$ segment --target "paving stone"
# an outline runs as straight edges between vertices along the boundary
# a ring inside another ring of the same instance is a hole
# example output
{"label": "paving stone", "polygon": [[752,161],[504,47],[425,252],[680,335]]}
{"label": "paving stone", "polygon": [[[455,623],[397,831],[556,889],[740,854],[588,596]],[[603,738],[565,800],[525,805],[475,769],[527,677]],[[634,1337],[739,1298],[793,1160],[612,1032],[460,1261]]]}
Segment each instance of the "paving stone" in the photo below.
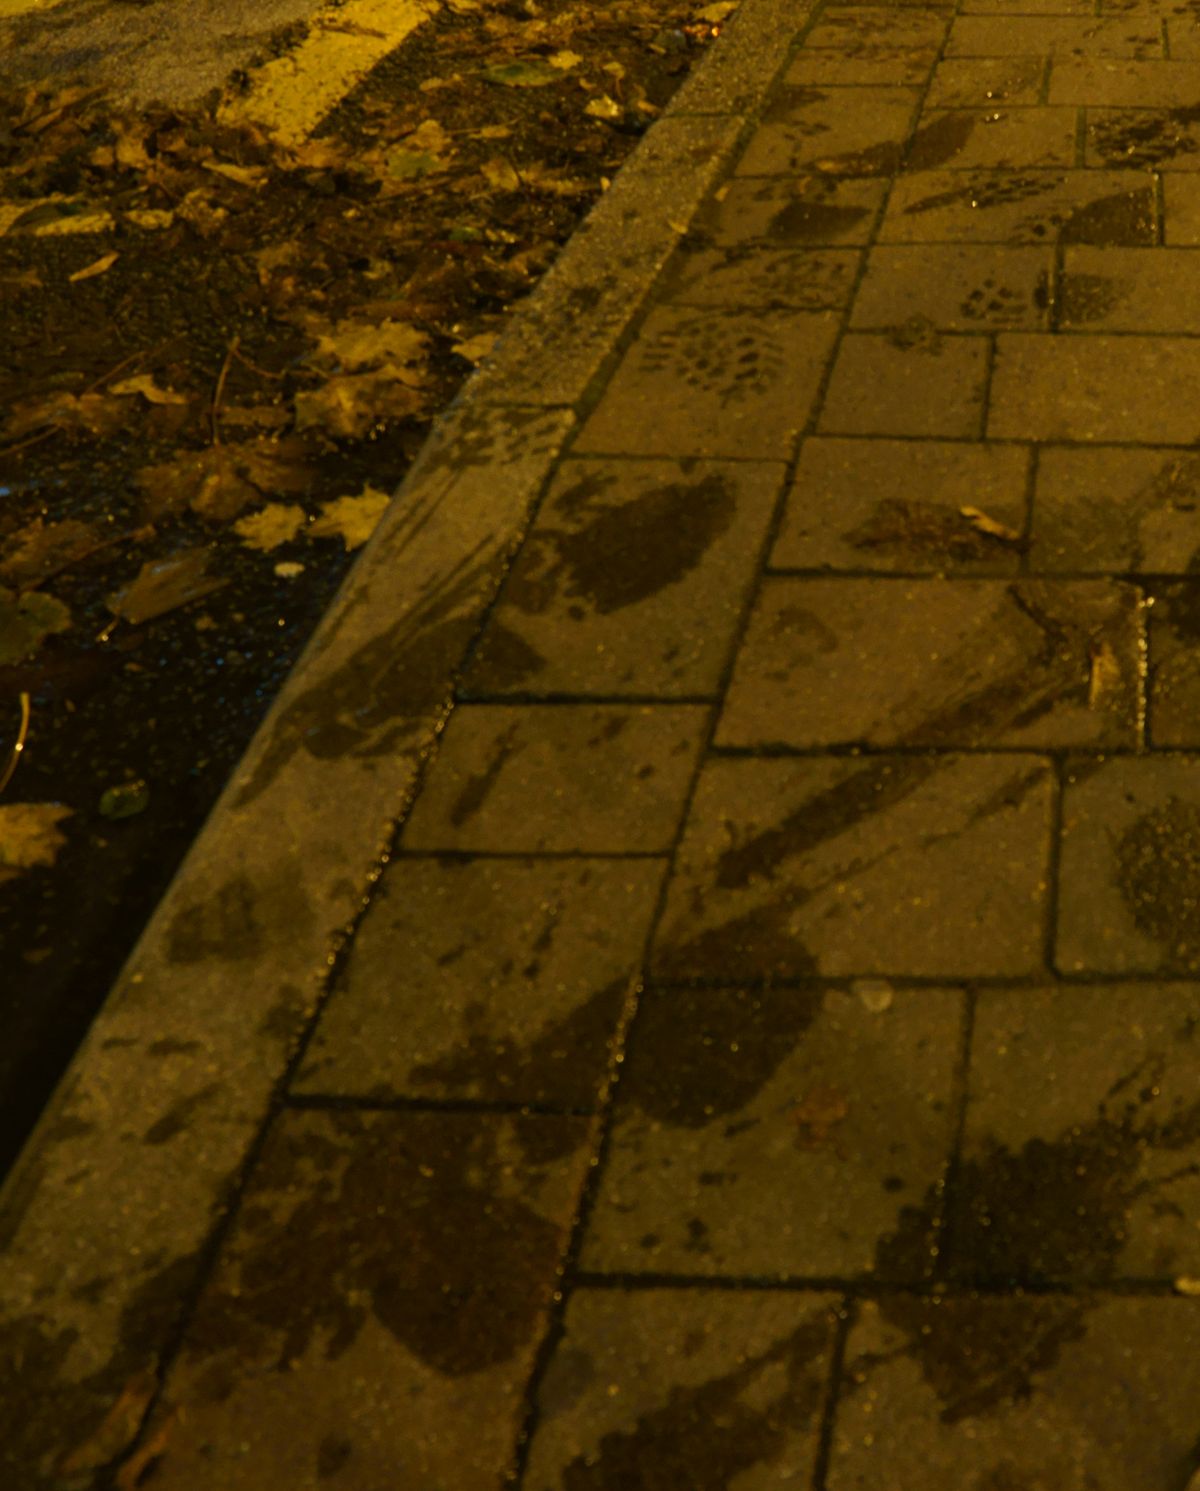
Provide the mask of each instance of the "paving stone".
{"label": "paving stone", "polygon": [[1090,16],[1094,14],[1095,0],[964,0],[959,9],[959,14],[1002,15],[1069,15]]}
{"label": "paving stone", "polygon": [[913,975],[933,979],[1034,974],[1042,966],[1042,926],[1051,781],[1048,765],[1034,756],[904,756],[784,759],[720,758],[708,761],[701,774],[655,945],[654,970],[659,977],[747,979],[778,977]]}
{"label": "paving stone", "polygon": [[1080,55],[1093,57],[1152,58],[1164,56],[1160,23],[1151,17],[1097,19],[1082,16],[1038,15],[966,15],[955,18],[944,53],[948,56]]}
{"label": "paving stone", "polygon": [[1135,572],[1151,574],[1189,574],[1200,551],[1200,457],[1177,449],[1047,448],[1040,452],[1030,545],[1030,567],[1035,571],[1067,570],[1096,573]]}
{"label": "paving stone", "polygon": [[974,1018],[962,1157],[955,1174],[944,1263],[951,1279],[1104,1285],[1115,1279],[1171,1281],[1200,1274],[1200,986],[1196,985],[1161,984],[980,992]]}
{"label": "paving stone", "polygon": [[1200,1347],[1200,1305],[1191,1299],[1108,1299],[1070,1294],[992,1298],[892,1296],[863,1304],[848,1340],[826,1483],[829,1491],[863,1491],[878,1484],[879,1466],[887,1465],[887,1491],[999,1491],[1003,1488],[1052,1488],[1056,1491],[1146,1491],[1183,1486],[1193,1463],[1196,1423],[1192,1364]]}
{"label": "paving stone", "polygon": [[1200,175],[1189,173],[1172,173],[1162,176],[1161,183],[1164,199],[1163,224],[1163,238],[1165,245],[1200,246]]}
{"label": "paving stone", "polygon": [[941,330],[977,330],[984,327],[1036,329],[1047,325],[1053,260],[1051,249],[1028,247],[1006,248],[977,245],[885,245],[872,250],[855,298],[851,322],[856,327],[887,328],[917,316]]}
{"label": "paving stone", "polygon": [[562,466],[519,555],[466,674],[460,694],[540,693],[674,696],[716,694],[784,478],[784,466],[758,462],[624,461],[569,461]]}
{"label": "paving stone", "polygon": [[834,312],[729,312],[719,308],[658,308],[649,315],[575,443],[575,451],[639,455],[730,456],[757,459],[787,458],[807,420],[836,337],[840,319]]}
{"label": "paving stone", "polygon": [[962,995],[952,990],[897,991],[875,980],[860,992],[806,988],[670,990],[644,995],[631,1035],[602,1177],[588,1221],[580,1265],[589,1270],[805,1278],[870,1276],[912,1284],[926,1279],[936,1254],[932,1224],[925,1247],[894,1252],[890,1241],[902,1231],[901,1211],[941,1184],[953,1145],[955,1068],[961,1048]]}
{"label": "paving stone", "polygon": [[1167,172],[1200,170],[1200,117],[1195,109],[1142,109],[1088,108],[1086,114],[1085,160],[1087,166],[1120,166]]}
{"label": "paving stone", "polygon": [[672,842],[709,714],[703,706],[665,705],[641,707],[602,705],[461,705],[455,710],[441,740],[438,753],[404,830],[404,848],[518,853],[561,852],[593,853],[660,852]]}
{"label": "paving stone", "polygon": [[158,1421],[165,1435],[154,1479],[172,1491],[258,1491],[267,1486],[311,1486],[330,1480],[361,1491],[392,1483],[495,1491],[514,1457],[525,1393],[589,1157],[587,1120],[436,1113],[366,1114],[287,1113],[269,1137],[216,1270],[198,1303],[167,1385]]}
{"label": "paving stone", "polygon": [[1101,763],[1076,762],[1068,775],[1064,795],[1058,905],[1057,967],[1065,974],[1189,973],[1200,969],[1200,759],[1174,757],[1121,759]]}
{"label": "paving stone", "polygon": [[1005,332],[997,337],[997,351],[991,386],[988,437],[1002,439],[1190,444],[1200,436],[1200,343],[1197,339],[1123,335],[1051,336]]}
{"label": "paving stone", "polygon": [[828,7],[806,37],[802,51],[830,49],[851,54],[878,45],[939,47],[947,33],[949,17],[936,11],[886,6],[855,5],[842,8]]}
{"label": "paving stone", "polygon": [[390,864],[353,941],[344,972],[308,1047],[293,1090],[359,1096],[495,1101],[585,1108],[596,1103],[610,1060],[609,1046],[641,960],[663,868],[653,860],[507,860],[415,859],[401,856]]}
{"label": "paving stone", "polygon": [[964,747],[999,745],[1045,749],[1068,746],[1136,747],[1139,740],[1140,615],[1136,588],[1112,582],[778,577],[765,581],[753,612],[717,726],[717,745],[737,747],[931,746]]}
{"label": "paving stone", "polygon": [[785,83],[791,85],[890,85],[923,84],[931,75],[937,56],[937,48],[932,46],[879,43],[869,43],[847,51],[803,49],[796,54],[784,78]]}
{"label": "paving stone", "polygon": [[792,246],[867,242],[889,184],[879,179],[811,175],[798,178],[731,179],[720,187],[696,219],[696,229],[708,233],[717,244],[772,243]]}
{"label": "paving stone", "polygon": [[1170,17],[1166,21],[1170,56],[1174,59],[1191,60],[1200,59],[1200,29],[1193,15],[1182,17]]}
{"label": "paving stone", "polygon": [[663,276],[663,298],[675,304],[724,307],[728,309],[841,309],[849,302],[861,262],[861,252],[849,249],[772,248],[745,242],[724,248],[682,252]]}
{"label": "paving stone", "polygon": [[888,175],[896,169],[919,102],[919,91],[912,88],[863,87],[855,89],[852,108],[847,106],[847,94],[840,88],[793,87],[780,89],[736,167],[739,176],[790,174],[815,170],[835,175],[868,176]]}
{"label": "paving stone", "polygon": [[1060,328],[1079,329],[1095,326],[1106,330],[1175,333],[1188,333],[1200,329],[1200,288],[1195,275],[1196,259],[1191,248],[1100,248],[1080,246],[1066,248],[1059,285],[1058,314]]}
{"label": "paving stone", "polygon": [[1192,61],[1159,60],[1139,61],[1089,57],[1055,57],[1052,62],[1048,98],[1050,104],[1089,106],[1115,106],[1141,109],[1190,106],[1200,97],[1200,65]]}
{"label": "paving stone", "polygon": [[1156,211],[1153,188],[1143,171],[1072,171],[996,169],[967,171],[932,171],[896,178],[879,235],[880,242],[1073,243],[1152,245],[1156,240]]}
{"label": "paving stone", "polygon": [[1019,562],[1020,546],[982,530],[962,513],[965,506],[984,513],[1009,532],[1022,533],[1025,526],[1028,453],[1022,446],[953,442],[812,438],[805,440],[770,562],[776,568],[897,571],[912,573],[1014,573]]}
{"label": "paving stone", "polygon": [[1047,67],[1046,58],[1036,55],[1028,57],[982,58],[948,58],[938,63],[926,101],[928,108],[957,108],[994,106],[1000,102],[1010,106],[1038,104]]}
{"label": "paving stone", "polygon": [[1149,601],[1148,624],[1149,657],[1148,694],[1148,738],[1153,747],[1200,748],[1200,626],[1200,592],[1194,579],[1182,582],[1154,586]]}
{"label": "paving stone", "polygon": [[885,334],[851,333],[843,338],[818,423],[821,434],[873,434],[977,438],[981,432],[989,347],[985,338],[977,336],[945,336],[923,319],[917,317]]}
{"label": "paving stone", "polygon": [[739,1491],[766,1491],[784,1484],[807,1488],[815,1464],[822,1408],[833,1351],[835,1307],[829,1296],[685,1289],[623,1291],[583,1289],[574,1292],[567,1308],[564,1333],[538,1389],[536,1426],[523,1485],[530,1491],[655,1487],[737,1486]]}
{"label": "paving stone", "polygon": [[1067,168],[1076,164],[1077,111],[1066,108],[1007,108],[926,110],[905,159],[905,171],[929,171],[945,166],[978,169],[1053,167]]}

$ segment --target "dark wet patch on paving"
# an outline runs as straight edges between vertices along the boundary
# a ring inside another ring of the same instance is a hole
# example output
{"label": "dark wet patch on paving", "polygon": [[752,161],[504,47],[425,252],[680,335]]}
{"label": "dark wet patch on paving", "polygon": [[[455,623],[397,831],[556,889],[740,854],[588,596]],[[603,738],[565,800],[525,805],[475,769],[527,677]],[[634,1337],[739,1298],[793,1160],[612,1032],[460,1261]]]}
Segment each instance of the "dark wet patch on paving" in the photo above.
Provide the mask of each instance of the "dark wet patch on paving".
{"label": "dark wet patch on paving", "polygon": [[[365,1117],[344,1113],[290,1122],[274,1134],[264,1152],[229,1255],[235,1277],[217,1281],[202,1302],[184,1348],[191,1363],[210,1356],[285,1367],[316,1349],[333,1362],[350,1349],[369,1317],[421,1362],[450,1378],[469,1374],[510,1359],[530,1338],[552,1287],[564,1237],[564,1219],[544,1216],[521,1194],[499,1145],[499,1122],[493,1118],[421,1113],[394,1117]],[[509,1122],[559,1126],[564,1139],[553,1146],[555,1158],[584,1144],[587,1125],[578,1119],[527,1119]],[[220,1394],[234,1389],[233,1379],[225,1371],[209,1379]]]}
{"label": "dark wet patch on paving", "polygon": [[1089,110],[1089,143],[1102,163],[1145,168],[1174,161],[1180,157],[1194,155],[1200,147],[1195,128],[1200,122],[1200,104],[1164,110]]}
{"label": "dark wet patch on paving", "polygon": [[935,169],[948,163],[965,148],[974,131],[979,116],[966,112],[951,112],[940,116],[916,131],[904,156],[904,169],[911,172]]}
{"label": "dark wet patch on paving", "polygon": [[1071,271],[1062,276],[1060,283],[1059,318],[1062,324],[1074,325],[1103,320],[1120,305],[1128,290],[1127,284],[1108,276]]}
{"label": "dark wet patch on paving", "polygon": [[694,481],[664,482],[622,501],[595,502],[621,485],[617,473],[596,474],[584,478],[561,493],[554,507],[566,522],[561,526],[541,525],[533,531],[504,597],[525,614],[540,614],[559,597],[586,602],[596,613],[607,614],[648,599],[691,572],[716,539],[728,530],[736,508],[731,481],[715,472]]}
{"label": "dark wet patch on paving", "polygon": [[[773,1466],[787,1450],[794,1435],[812,1422],[822,1402],[824,1361],[829,1347],[829,1323],[821,1319],[804,1321],[796,1329],[760,1352],[745,1355],[733,1368],[697,1385],[672,1385],[663,1406],[643,1412],[631,1427],[605,1432],[593,1451],[575,1456],[561,1468],[558,1484],[562,1491],[628,1491],[635,1486],[689,1487],[689,1491],[722,1491],[755,1466]],[[767,1375],[770,1388],[760,1380]]]}
{"label": "dark wet patch on paving", "polygon": [[246,961],[258,956],[279,926],[303,926],[311,922],[312,910],[296,875],[282,872],[273,876],[236,874],[212,891],[204,900],[176,911],[167,933],[167,956],[172,962],[190,965],[210,958],[233,962]]}
{"label": "dark wet patch on paving", "polygon": [[820,990],[766,989],[751,991],[681,989],[643,999],[634,1024],[626,1075],[633,1100],[646,1115],[672,1127],[703,1128],[716,1117],[738,1113],[766,1085],[790,1053],[794,1051],[822,1009]]}
{"label": "dark wet patch on paving", "polygon": [[1172,796],[1165,803],[1141,815],[1122,833],[1115,846],[1117,884],[1138,930],[1162,947],[1172,966],[1192,970],[1200,968],[1200,807]]}
{"label": "dark wet patch on paving", "polygon": [[933,560],[946,558],[959,562],[981,561],[993,557],[1003,548],[1024,549],[1024,541],[986,533],[974,525],[962,512],[947,505],[909,499],[883,498],[865,521],[845,536],[845,541],[856,549],[869,552],[876,549],[902,549],[916,557]]}

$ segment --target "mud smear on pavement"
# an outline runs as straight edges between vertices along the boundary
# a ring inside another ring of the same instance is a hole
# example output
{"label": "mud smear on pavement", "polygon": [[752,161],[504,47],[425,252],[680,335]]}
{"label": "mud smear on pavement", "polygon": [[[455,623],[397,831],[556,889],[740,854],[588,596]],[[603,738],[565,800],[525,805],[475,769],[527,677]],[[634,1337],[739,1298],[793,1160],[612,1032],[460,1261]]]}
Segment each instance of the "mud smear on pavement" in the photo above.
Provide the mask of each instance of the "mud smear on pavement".
{"label": "mud smear on pavement", "polygon": [[1153,189],[1108,195],[1073,210],[1061,225],[1058,236],[1064,244],[1085,244],[1097,246],[1134,246],[1153,244],[1155,211]]}
{"label": "mud smear on pavement", "polygon": [[858,550],[884,549],[927,561],[950,560],[961,563],[980,562],[1002,555],[1006,547],[982,532],[957,510],[949,506],[920,500],[887,498],[880,501],[868,519],[845,536],[846,542]]}
{"label": "mud smear on pavement", "polygon": [[839,239],[853,228],[869,214],[866,208],[796,198],[784,206],[773,216],[767,230],[767,236],[798,244],[821,243]]}
{"label": "mud smear on pavement", "polygon": [[572,1106],[594,1104],[607,1075],[611,1046],[631,983],[631,977],[620,977],[595,990],[565,1016],[545,1023],[531,1041],[522,1043],[496,1030],[484,1005],[473,1002],[464,1009],[465,1036],[450,1052],[411,1068],[411,1079],[416,1082],[437,1084],[454,1096],[528,1103],[561,1103]]}
{"label": "mud smear on pavement", "polygon": [[[26,693],[32,704],[28,743],[5,803],[68,806],[59,846],[3,885],[0,938],[14,952],[5,970],[0,1169],[12,1156],[149,914],[366,536],[339,504],[394,491],[440,411],[682,80],[716,29],[682,5],[639,5],[620,15],[578,12],[555,0],[528,11],[486,2],[459,13],[443,8],[336,108],[313,139],[283,147],[252,125],[228,124],[215,95],[192,108],[132,110],[67,78],[0,91],[0,195],[27,208],[0,237],[0,462],[0,603],[55,609],[14,658],[0,645],[0,775]],[[375,641],[288,714],[242,803],[252,800],[297,749],[321,758],[402,749],[406,712],[431,705],[432,675],[470,639],[447,614],[416,638],[402,626]],[[171,604],[150,614],[119,599],[160,564],[177,564]],[[105,792],[145,782],[144,812],[117,821],[97,809]],[[255,64],[286,53],[306,29],[276,36]],[[528,58],[529,45],[562,58],[561,76]],[[86,214],[99,214],[100,234],[64,231]],[[517,79],[484,73],[517,58]],[[208,579],[189,591],[182,581],[198,564]],[[395,651],[412,646],[416,653],[396,671]],[[493,420],[479,449],[498,442]]]}
{"label": "mud smear on pavement", "polygon": [[[1103,1285],[1117,1276],[1133,1205],[1166,1190],[1172,1180],[1200,1173],[1195,1159],[1159,1179],[1144,1178],[1141,1170],[1149,1152],[1193,1151],[1200,1141],[1200,1100],[1159,1119],[1150,1112],[1167,1064],[1161,1052],[1152,1052],[1113,1085],[1092,1121],[1069,1129],[1057,1140],[1034,1138],[1015,1151],[991,1139],[961,1161],[944,1196],[941,1184],[931,1187],[921,1205],[903,1209],[898,1230],[879,1244],[874,1268],[881,1279],[905,1281],[924,1276],[956,1289],[985,1285],[1012,1288],[1054,1282],[1086,1288]],[[884,1294],[878,1303],[883,1317],[908,1337],[901,1354],[913,1356],[942,1403],[941,1418],[952,1423],[1031,1395],[1037,1375],[1056,1364],[1064,1346],[1085,1336],[1090,1297],[1079,1293],[976,1298]],[[869,1373],[871,1360],[850,1365],[851,1373]],[[1190,1026],[1178,1034],[1188,1040],[1194,1035]]]}
{"label": "mud smear on pavement", "polygon": [[1200,105],[1164,110],[1150,110],[1097,112],[1090,121],[1090,135],[1099,156],[1109,165],[1145,168],[1183,156],[1195,154],[1200,147],[1195,128],[1200,121]]}
{"label": "mud smear on pavement", "polygon": [[654,991],[642,1000],[633,1026],[622,1089],[630,1101],[651,1118],[672,1127],[702,1129],[715,1119],[739,1112],[762,1090],[801,1041],[821,1012],[823,1000],[820,991],[770,988],[755,991],[726,989]]}
{"label": "mud smear on pavement", "polygon": [[[831,1346],[832,1328],[829,1317],[806,1318],[794,1331],[761,1352],[746,1357],[735,1368],[700,1385],[671,1387],[665,1405],[642,1414],[631,1429],[606,1432],[594,1451],[578,1455],[561,1470],[560,1491],[629,1491],[636,1486],[688,1487],[690,1491],[723,1491],[756,1466],[771,1467],[794,1445],[795,1436],[811,1427],[822,1403],[825,1366]],[[766,1373],[770,1396],[760,1378]],[[783,1382],[778,1385],[778,1371],[782,1367]]]}
{"label": "mud smear on pavement", "polygon": [[1160,946],[1164,956],[1164,968],[1182,971],[1200,970],[1200,808],[1172,796],[1164,805],[1140,816],[1123,832],[1115,846],[1117,883],[1137,929]]}
{"label": "mud smear on pavement", "polygon": [[1060,287],[1059,318],[1061,324],[1076,325],[1104,320],[1122,304],[1130,288],[1129,282],[1117,280],[1107,276],[1068,271],[1061,276]]}
{"label": "mud smear on pavement", "polygon": [[[192,1365],[212,1364],[201,1380],[219,1401],[236,1391],[239,1372],[272,1367],[281,1370],[315,1350],[334,1361],[350,1349],[371,1317],[422,1363],[452,1378],[508,1361],[530,1341],[552,1291],[570,1216],[550,1219],[513,1191],[512,1163],[503,1156],[501,1129],[513,1120],[440,1114],[370,1117],[339,1114],[318,1122],[290,1123],[269,1142],[230,1247],[226,1274],[202,1299],[184,1349]],[[529,1118],[522,1123],[559,1128],[555,1154],[573,1154],[586,1140],[586,1120]]]}
{"label": "mud smear on pavement", "polygon": [[520,726],[515,722],[494,741],[491,758],[483,770],[466,778],[448,813],[449,822],[454,827],[459,827],[470,820],[481,810],[509,760],[524,750],[526,743],[518,739]]}

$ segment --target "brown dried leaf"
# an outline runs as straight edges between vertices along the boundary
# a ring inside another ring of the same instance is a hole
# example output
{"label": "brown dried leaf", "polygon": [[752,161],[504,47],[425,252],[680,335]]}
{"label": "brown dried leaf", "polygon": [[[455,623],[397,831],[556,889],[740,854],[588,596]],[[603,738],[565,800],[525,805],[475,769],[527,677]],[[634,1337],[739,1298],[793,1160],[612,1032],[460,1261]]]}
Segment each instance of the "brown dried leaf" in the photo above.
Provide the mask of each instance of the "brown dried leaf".
{"label": "brown dried leaf", "polygon": [[17,440],[32,432],[52,428],[67,432],[80,432],[99,437],[112,435],[129,422],[132,408],[127,402],[106,393],[85,393],[81,395],[59,392],[40,399],[23,401],[14,407],[3,427],[3,434],[8,439]]}
{"label": "brown dried leaf", "polygon": [[429,338],[408,323],[387,321],[379,324],[345,320],[333,324],[316,322],[311,327],[319,342],[314,360],[325,361],[346,371],[355,372],[386,365],[408,366],[425,358]]}
{"label": "brown dried leaf", "polygon": [[27,869],[52,866],[67,839],[57,825],[74,811],[59,803],[12,803],[0,805],[0,884],[15,877],[20,872]]}
{"label": "brown dried leaf", "polygon": [[210,551],[195,547],[165,558],[146,562],[132,582],[107,598],[107,604],[112,613],[136,626],[203,597],[228,584],[228,580],[206,574]]}
{"label": "brown dried leaf", "polygon": [[401,370],[388,367],[372,372],[334,376],[318,389],[299,393],[295,400],[295,426],[297,430],[320,428],[338,438],[361,439],[378,424],[405,417],[424,408],[425,397],[405,379]]}
{"label": "brown dried leaf", "polygon": [[132,377],[110,385],[108,390],[113,394],[125,396],[140,395],[153,405],[187,405],[191,401],[190,396],[173,390],[164,390],[156,384],[152,375],[145,374]]}
{"label": "brown dried leaf", "polygon": [[343,497],[324,502],[320,516],[308,527],[307,534],[311,537],[342,537],[348,551],[361,546],[371,535],[392,500],[388,494],[367,484],[360,495]]}
{"label": "brown dried leaf", "polygon": [[245,187],[251,188],[261,186],[268,178],[268,173],[264,167],[246,167],[227,162],[209,160],[202,163],[203,168]]}
{"label": "brown dried leaf", "polygon": [[1002,542],[1012,544],[1021,544],[1021,536],[1017,531],[993,518],[981,510],[970,506],[962,506],[959,510],[961,516],[966,519],[978,532]]}
{"label": "brown dried leaf", "polygon": [[98,532],[91,524],[74,519],[67,519],[47,524],[39,516],[9,537],[0,550],[0,575],[18,586],[36,581],[58,569],[95,546]]}
{"label": "brown dried leaf", "polygon": [[1095,708],[1103,702],[1104,696],[1120,685],[1121,679],[1121,668],[1115,652],[1110,643],[1103,641],[1092,651],[1089,684],[1089,708]]}
{"label": "brown dried leaf", "polygon": [[68,276],[68,283],[77,283],[97,276],[106,272],[116,261],[119,256],[118,251],[111,251],[93,262]]}
{"label": "brown dried leaf", "polygon": [[233,525],[233,529],[247,546],[262,552],[268,552],[294,538],[307,520],[305,510],[296,504],[270,503],[260,510],[242,517]]}
{"label": "brown dried leaf", "polygon": [[312,480],[304,443],[295,439],[260,437],[253,440],[181,453],[172,460],[144,468],[135,479],[144,496],[143,513],[150,519],[190,506],[198,514],[213,521],[228,521],[262,496],[306,491]]}

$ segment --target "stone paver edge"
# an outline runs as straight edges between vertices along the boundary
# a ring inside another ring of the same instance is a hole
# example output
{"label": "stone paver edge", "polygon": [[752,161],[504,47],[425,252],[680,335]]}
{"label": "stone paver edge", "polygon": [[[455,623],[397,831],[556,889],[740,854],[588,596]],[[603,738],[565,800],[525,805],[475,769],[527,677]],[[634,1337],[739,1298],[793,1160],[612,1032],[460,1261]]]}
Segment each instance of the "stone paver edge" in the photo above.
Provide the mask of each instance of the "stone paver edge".
{"label": "stone paver edge", "polygon": [[[301,1035],[317,1009],[338,947],[360,913],[448,713],[451,684],[576,420],[572,409],[612,359],[659,272],[779,71],[814,0],[744,0],[727,33],[689,78],[517,316],[490,363],[479,370],[441,420],[273,705],[148,925],[0,1194],[0,1395],[14,1429],[0,1437],[4,1483],[40,1487],[54,1459],[98,1425],[122,1388],[140,1372],[160,1373],[184,1311],[212,1260],[215,1232],[246,1171]],[[412,658],[391,698],[382,665],[399,655]]]}

